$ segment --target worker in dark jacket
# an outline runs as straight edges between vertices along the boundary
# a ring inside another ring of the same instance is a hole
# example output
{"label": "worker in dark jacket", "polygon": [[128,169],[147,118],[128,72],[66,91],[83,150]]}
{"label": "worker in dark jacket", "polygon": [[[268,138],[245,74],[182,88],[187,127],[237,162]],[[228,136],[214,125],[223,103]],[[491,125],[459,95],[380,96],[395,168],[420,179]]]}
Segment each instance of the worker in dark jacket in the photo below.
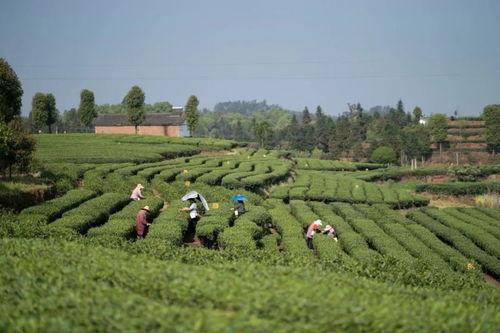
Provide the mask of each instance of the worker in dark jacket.
{"label": "worker in dark jacket", "polygon": [[232,208],[234,211],[234,215],[235,213],[236,218],[240,216],[245,213],[246,210],[245,209],[244,201],[240,200],[238,200],[234,208]]}
{"label": "worker in dark jacket", "polygon": [[137,239],[139,239],[144,238],[145,234],[147,231],[147,229],[151,224],[147,222],[146,216],[149,211],[150,213],[150,209],[149,206],[145,206],[137,213],[136,217],[135,232],[136,230]]}

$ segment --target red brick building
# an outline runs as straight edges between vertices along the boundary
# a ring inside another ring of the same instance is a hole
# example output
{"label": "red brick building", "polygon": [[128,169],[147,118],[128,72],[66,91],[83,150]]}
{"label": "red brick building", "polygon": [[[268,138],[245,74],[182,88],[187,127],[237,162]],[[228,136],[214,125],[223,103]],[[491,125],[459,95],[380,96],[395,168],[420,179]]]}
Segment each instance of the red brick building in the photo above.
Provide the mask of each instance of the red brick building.
{"label": "red brick building", "polygon": [[[168,113],[147,113],[144,122],[138,126],[137,134],[150,135],[155,135],[175,137],[185,137],[189,135],[182,110],[176,110]],[[135,126],[130,124],[126,114],[100,114],[95,121],[95,134],[135,134]]]}

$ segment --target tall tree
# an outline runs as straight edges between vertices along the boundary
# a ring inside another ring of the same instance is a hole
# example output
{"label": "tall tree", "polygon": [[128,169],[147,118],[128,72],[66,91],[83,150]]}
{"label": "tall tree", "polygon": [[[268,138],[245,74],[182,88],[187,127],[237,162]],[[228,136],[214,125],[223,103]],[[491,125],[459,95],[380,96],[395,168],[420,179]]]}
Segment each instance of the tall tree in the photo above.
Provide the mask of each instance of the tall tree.
{"label": "tall tree", "polygon": [[434,141],[439,144],[440,154],[440,158],[442,154],[442,144],[446,139],[447,135],[448,119],[445,114],[433,114],[429,119],[428,124],[427,124],[430,130],[430,134],[432,135]]}
{"label": "tall tree", "polygon": [[305,107],[303,111],[302,123],[305,124],[309,124],[311,122],[311,118],[310,113],[307,107]]}
{"label": "tall tree", "polygon": [[256,138],[259,142],[259,146],[262,147],[272,139],[273,134],[273,130],[272,125],[266,120],[261,121],[257,122],[254,128],[254,134]]}
{"label": "tall tree", "polygon": [[499,104],[495,105],[489,105],[484,108],[483,113],[483,118],[485,122],[486,130],[486,142],[489,150],[494,154],[500,151],[500,105]]}
{"label": "tall tree", "polygon": [[129,123],[133,124],[135,128],[135,132],[137,135],[138,126],[144,122],[145,118],[144,104],[145,100],[145,95],[141,88],[137,86],[133,86],[124,98],[123,103],[126,108],[127,112],[128,118]]}
{"label": "tall tree", "polygon": [[403,150],[409,159],[413,159],[422,158],[430,154],[430,137],[429,128],[423,125],[412,125],[404,128],[403,133],[403,142],[404,140]]}
{"label": "tall tree", "polygon": [[0,58],[0,122],[8,123],[21,114],[22,99],[23,92],[21,84],[15,72],[4,58]]}
{"label": "tall tree", "polygon": [[416,106],[413,111],[414,120],[414,124],[419,124],[420,121],[422,117],[423,112],[422,111],[420,107]]}
{"label": "tall tree", "polygon": [[184,111],[187,124],[191,137],[199,123],[199,113],[197,108],[198,108],[199,103],[198,99],[195,95],[191,95],[188,100]]}
{"label": "tall tree", "polygon": [[49,133],[51,133],[51,127],[57,120],[57,114],[56,103],[55,98],[53,94],[36,93],[33,97],[32,104],[32,119],[34,124],[38,126],[48,126]]}
{"label": "tall tree", "polygon": [[79,120],[84,126],[88,128],[91,124],[93,120],[97,117],[97,111],[95,105],[94,95],[92,91],[85,89],[81,91],[80,98],[80,104],[77,112]]}
{"label": "tall tree", "polygon": [[323,114],[321,106],[318,106],[316,112],[316,119],[314,131],[315,143],[316,147],[324,152],[328,152],[329,144],[332,131],[332,119],[328,116]]}

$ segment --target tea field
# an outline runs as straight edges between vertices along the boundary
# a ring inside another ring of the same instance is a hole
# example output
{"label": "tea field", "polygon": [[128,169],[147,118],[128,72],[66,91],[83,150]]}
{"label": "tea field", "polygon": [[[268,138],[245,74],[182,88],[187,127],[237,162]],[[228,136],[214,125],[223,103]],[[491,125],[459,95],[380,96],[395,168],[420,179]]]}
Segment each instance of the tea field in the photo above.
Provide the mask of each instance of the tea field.
{"label": "tea field", "polygon": [[[44,135],[39,137],[37,154],[46,167],[42,175],[53,179],[61,196],[17,213],[2,212],[0,228],[0,331],[16,332],[47,331],[83,331],[262,332],[494,332],[500,325],[500,294],[498,288],[485,283],[485,274],[500,280],[500,210],[480,207],[436,209],[426,196],[394,186],[373,182],[383,177],[390,179],[409,172],[402,168],[386,168],[382,165],[297,158],[285,151],[239,148],[232,142],[134,136]],[[207,197],[211,209],[204,212],[193,235],[188,233],[187,214],[178,210],[187,204],[179,199],[193,189]],[[317,218],[335,227],[339,241],[318,233],[313,238],[313,251],[306,246],[304,229]],[[149,220],[152,224],[145,238],[136,241],[134,223],[136,212],[144,205],[150,205]],[[229,199],[236,194],[247,196],[246,213],[236,219],[231,209],[234,203]],[[146,200],[129,201],[130,192],[138,182],[144,185]],[[443,172],[441,168],[430,168],[422,173],[430,174]]]}

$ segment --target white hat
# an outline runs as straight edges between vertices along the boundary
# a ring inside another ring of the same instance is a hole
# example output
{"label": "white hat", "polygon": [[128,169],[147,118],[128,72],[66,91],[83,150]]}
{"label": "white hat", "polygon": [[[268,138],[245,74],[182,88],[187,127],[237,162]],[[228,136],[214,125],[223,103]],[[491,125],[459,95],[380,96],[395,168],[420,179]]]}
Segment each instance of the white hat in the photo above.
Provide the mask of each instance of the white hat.
{"label": "white hat", "polygon": [[325,227],[325,231],[328,231],[333,229],[334,228],[330,225],[328,225]]}
{"label": "white hat", "polygon": [[319,226],[323,225],[322,224],[322,222],[319,218],[317,221],[316,219],[313,223]]}
{"label": "white hat", "polygon": [[143,207],[140,209],[148,211],[149,212],[150,211],[150,207],[147,205]]}

